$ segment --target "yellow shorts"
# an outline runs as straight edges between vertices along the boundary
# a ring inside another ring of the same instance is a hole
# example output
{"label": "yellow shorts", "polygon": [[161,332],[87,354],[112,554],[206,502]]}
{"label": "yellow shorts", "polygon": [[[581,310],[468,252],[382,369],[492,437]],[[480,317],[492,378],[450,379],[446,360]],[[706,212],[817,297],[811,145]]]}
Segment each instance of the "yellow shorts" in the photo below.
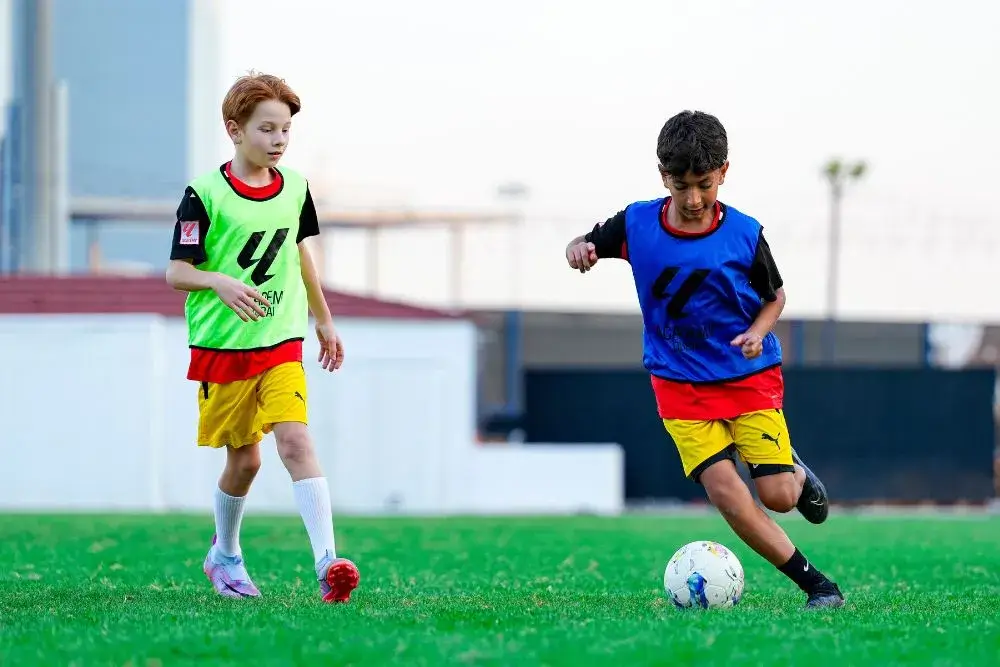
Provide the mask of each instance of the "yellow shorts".
{"label": "yellow shorts", "polygon": [[221,384],[201,382],[198,391],[199,416],[198,445],[217,448],[231,446],[235,448],[260,442],[265,434],[271,432],[274,423],[291,422],[307,423],[307,394],[304,368],[300,362],[289,362],[277,366],[249,379]]}
{"label": "yellow shorts", "polygon": [[697,482],[701,473],[711,465],[721,460],[730,459],[736,454],[748,465],[752,477],[759,477],[784,472],[794,472],[791,445],[786,422],[781,410],[769,409],[744,414],[732,419],[703,421],[693,420],[663,419],[664,426],[675,444],[680,455],[685,475]]}

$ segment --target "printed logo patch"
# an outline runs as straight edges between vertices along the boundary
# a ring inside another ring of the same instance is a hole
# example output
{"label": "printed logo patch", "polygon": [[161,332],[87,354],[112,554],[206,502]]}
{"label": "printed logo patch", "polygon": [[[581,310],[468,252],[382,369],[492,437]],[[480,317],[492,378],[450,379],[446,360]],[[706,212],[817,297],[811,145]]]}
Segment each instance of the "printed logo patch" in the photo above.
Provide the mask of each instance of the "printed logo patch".
{"label": "printed logo patch", "polygon": [[200,240],[200,227],[198,222],[191,222],[183,221],[181,224],[180,245],[198,245]]}

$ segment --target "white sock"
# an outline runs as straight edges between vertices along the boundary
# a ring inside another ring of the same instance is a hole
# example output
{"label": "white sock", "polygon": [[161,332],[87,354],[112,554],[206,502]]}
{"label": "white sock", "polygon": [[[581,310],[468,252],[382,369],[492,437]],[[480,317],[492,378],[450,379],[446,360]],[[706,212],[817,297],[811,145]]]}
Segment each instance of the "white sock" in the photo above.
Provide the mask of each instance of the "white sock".
{"label": "white sock", "polygon": [[314,559],[317,563],[329,550],[332,557],[336,557],[331,501],[327,479],[323,477],[316,477],[293,482],[294,497],[309,537],[314,555]]}
{"label": "white sock", "polygon": [[244,510],[245,496],[241,497],[230,496],[217,487],[215,492],[214,501],[215,518],[217,539],[216,548],[219,553],[225,556],[241,555],[241,550],[239,542],[239,533]]}

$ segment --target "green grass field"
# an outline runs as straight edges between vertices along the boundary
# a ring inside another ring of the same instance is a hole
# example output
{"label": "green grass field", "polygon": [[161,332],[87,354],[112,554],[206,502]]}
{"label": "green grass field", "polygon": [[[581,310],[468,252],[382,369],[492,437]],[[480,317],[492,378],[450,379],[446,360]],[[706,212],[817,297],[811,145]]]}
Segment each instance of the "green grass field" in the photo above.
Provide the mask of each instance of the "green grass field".
{"label": "green grass field", "polygon": [[[1000,665],[1000,518],[834,517],[818,528],[794,516],[783,523],[810,560],[842,585],[849,605],[837,611],[803,612],[804,596],[762,559],[748,551],[715,516],[533,519],[338,519],[338,551],[359,563],[363,580],[350,605],[324,606],[317,595],[306,534],[297,518],[246,517],[242,542],[249,568],[264,596],[261,600],[236,601],[216,598],[200,569],[213,526],[208,516],[48,516],[0,515],[0,665],[443,665],[754,665]],[[662,569],[675,548],[694,539],[715,539],[735,549],[746,570],[746,595],[734,610],[676,611],[662,592]]]}

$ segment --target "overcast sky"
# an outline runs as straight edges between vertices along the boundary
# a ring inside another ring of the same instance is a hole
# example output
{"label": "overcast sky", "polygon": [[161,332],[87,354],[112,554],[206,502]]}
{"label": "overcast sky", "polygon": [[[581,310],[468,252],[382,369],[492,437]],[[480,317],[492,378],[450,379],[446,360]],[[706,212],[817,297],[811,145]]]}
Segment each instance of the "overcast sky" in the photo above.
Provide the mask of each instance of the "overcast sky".
{"label": "overcast sky", "polygon": [[[283,75],[304,98],[285,163],[305,171],[319,197],[342,206],[406,206],[434,209],[496,210],[496,186],[515,179],[531,187],[523,229],[468,233],[462,296],[476,305],[516,302],[547,307],[634,309],[636,301],[627,267],[610,264],[583,277],[564,268],[565,241],[632,202],[662,195],[655,164],[655,138],[665,118],[687,107],[718,114],[729,131],[732,165],[721,198],[762,221],[787,283],[790,314],[820,314],[825,290],[827,193],[818,169],[833,154],[870,161],[870,176],[849,192],[844,212],[843,313],[848,316],[905,317],[934,313],[964,318],[1000,312],[995,286],[1000,283],[1000,219],[992,205],[1000,144],[1000,4],[967,0],[862,2],[621,0],[610,2],[575,0],[387,0],[382,1],[218,0],[221,86],[252,67]],[[443,231],[391,235],[382,242],[380,286],[390,295],[431,302],[447,300],[450,260]],[[363,288],[366,274],[362,239],[341,234],[331,241],[328,258],[337,285]],[[222,160],[229,150],[220,127],[217,151]]]}

